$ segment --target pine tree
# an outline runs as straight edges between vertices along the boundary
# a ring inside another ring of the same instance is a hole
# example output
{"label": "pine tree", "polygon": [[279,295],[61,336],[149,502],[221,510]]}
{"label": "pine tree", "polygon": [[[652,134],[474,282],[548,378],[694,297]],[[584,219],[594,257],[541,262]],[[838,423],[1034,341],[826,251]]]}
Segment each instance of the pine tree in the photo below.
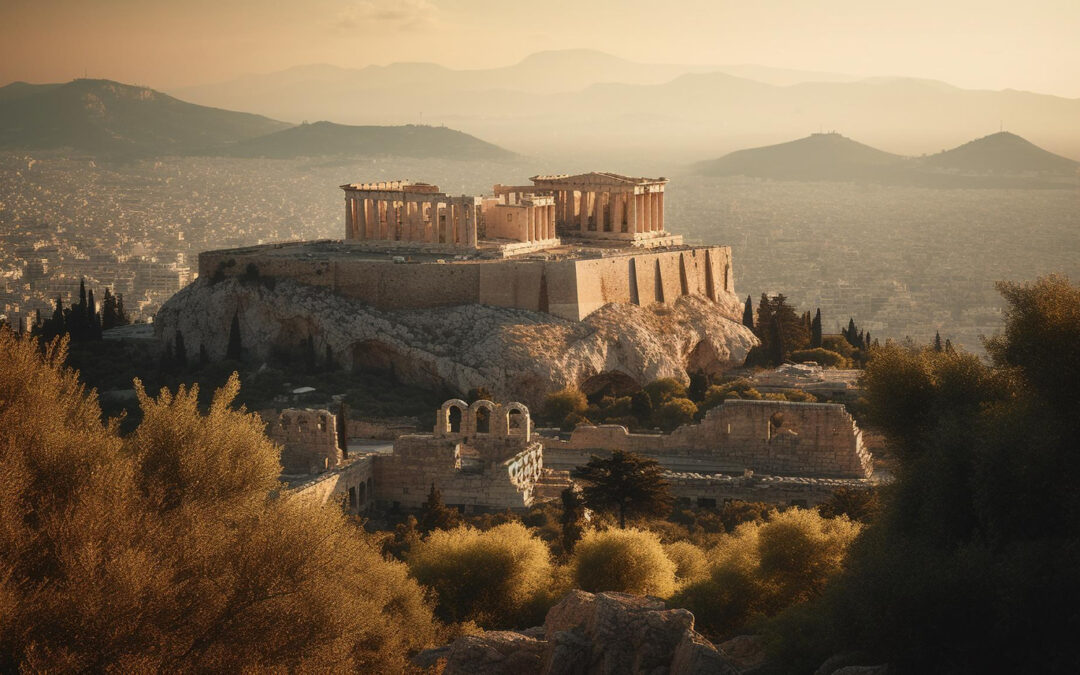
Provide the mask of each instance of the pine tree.
{"label": "pine tree", "polygon": [[858,341],[858,331],[853,318],[849,318],[849,323],[847,328],[842,334],[852,347],[858,348],[861,346]]}
{"label": "pine tree", "polygon": [[745,303],[742,321],[743,325],[753,330],[755,329],[753,303],[750,295],[748,295]]}
{"label": "pine tree", "polygon": [[818,308],[811,323],[810,338],[810,346],[812,349],[822,347],[822,324],[820,308]]}
{"label": "pine tree", "polygon": [[621,528],[625,528],[627,517],[665,514],[670,510],[671,498],[662,468],[656,460],[621,450],[614,450],[609,458],[594,457],[586,464],[571,471],[573,478],[584,481],[586,485],[583,491],[584,502],[591,509],[601,512],[615,512]]}
{"label": "pine tree", "polygon": [[933,345],[933,350],[936,352],[943,352],[943,345],[939,330],[935,334]]}
{"label": "pine tree", "polygon": [[226,359],[237,361],[241,360],[242,355],[241,330],[237,311],[235,312],[231,323],[226,352]]}
{"label": "pine tree", "polygon": [[441,494],[433,481],[427,499],[421,509],[419,522],[421,531],[430,532],[434,530],[448,530],[457,525],[459,519],[457,511],[446,506],[442,500]]}

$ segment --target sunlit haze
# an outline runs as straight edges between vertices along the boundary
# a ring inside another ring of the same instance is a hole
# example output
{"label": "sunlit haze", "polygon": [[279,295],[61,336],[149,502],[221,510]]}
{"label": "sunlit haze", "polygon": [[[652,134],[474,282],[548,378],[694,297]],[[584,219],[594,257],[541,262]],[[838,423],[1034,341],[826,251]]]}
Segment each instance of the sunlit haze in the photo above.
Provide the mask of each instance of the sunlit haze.
{"label": "sunlit haze", "polygon": [[167,2],[160,0],[5,0],[0,15],[0,83],[64,81],[85,75],[143,84],[162,89],[214,82],[253,72],[266,72],[314,62],[353,67],[402,61],[428,61],[455,68],[507,66],[539,50],[591,48],[636,61],[697,64],[751,64],[863,76],[904,76],[939,79],[964,88],[1012,88],[1080,98],[1080,3],[1068,0],[1040,0],[1022,3],[995,0],[876,2],[841,0],[819,3],[778,0],[753,1],[674,0],[662,3],[640,0],[549,1],[541,5],[490,0],[313,0],[306,2],[240,0]]}

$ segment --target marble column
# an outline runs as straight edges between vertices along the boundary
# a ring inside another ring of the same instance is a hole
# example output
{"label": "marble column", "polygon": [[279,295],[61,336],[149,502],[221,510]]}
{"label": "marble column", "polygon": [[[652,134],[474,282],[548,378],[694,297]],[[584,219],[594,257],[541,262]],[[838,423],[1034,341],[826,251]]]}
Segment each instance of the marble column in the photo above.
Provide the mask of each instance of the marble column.
{"label": "marble column", "polygon": [[637,203],[637,195],[633,192],[629,192],[626,197],[627,199],[627,214],[628,232],[634,234],[638,232],[637,220],[638,216]]}
{"label": "marble column", "polygon": [[525,228],[525,241],[530,242],[535,241],[535,207],[531,206],[526,207]]}
{"label": "marble column", "polygon": [[555,205],[548,205],[547,218],[548,225],[546,238],[551,239],[555,237],[556,228],[555,217]]}
{"label": "marble column", "polygon": [[601,232],[605,231],[605,227],[607,223],[606,212],[606,202],[610,193],[603,192],[597,192],[595,200],[595,215],[596,231]]}
{"label": "marble column", "polygon": [[469,217],[465,243],[469,247],[473,249],[478,248],[479,228],[479,216],[476,204],[470,200],[469,209]]}
{"label": "marble column", "polygon": [[657,231],[664,231],[664,191],[657,192]]}
{"label": "marble column", "polygon": [[578,220],[578,228],[580,232],[586,232],[588,228],[588,214],[589,192],[582,190],[580,193]]}

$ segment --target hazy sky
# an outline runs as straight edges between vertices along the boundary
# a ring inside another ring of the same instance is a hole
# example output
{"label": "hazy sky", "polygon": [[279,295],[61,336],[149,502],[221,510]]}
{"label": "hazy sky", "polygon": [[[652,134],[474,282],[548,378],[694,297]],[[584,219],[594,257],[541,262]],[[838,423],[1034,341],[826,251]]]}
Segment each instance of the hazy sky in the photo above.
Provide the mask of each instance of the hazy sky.
{"label": "hazy sky", "polygon": [[161,88],[220,81],[248,72],[266,72],[312,62],[354,67],[398,61],[433,61],[452,67],[476,68],[508,65],[533,52],[549,49],[593,48],[634,60],[671,63],[752,64],[867,75],[904,75],[940,79],[968,88],[1016,88],[1080,98],[1080,0],[908,0],[899,2],[868,0],[425,0],[9,0],[0,0],[0,84],[16,80],[61,81],[85,74]]}

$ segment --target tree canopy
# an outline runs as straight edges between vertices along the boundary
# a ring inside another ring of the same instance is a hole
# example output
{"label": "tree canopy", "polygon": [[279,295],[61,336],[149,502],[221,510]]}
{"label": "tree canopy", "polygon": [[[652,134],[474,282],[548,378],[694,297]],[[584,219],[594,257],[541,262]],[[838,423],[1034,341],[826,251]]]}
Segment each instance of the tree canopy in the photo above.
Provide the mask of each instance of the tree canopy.
{"label": "tree canopy", "polygon": [[121,438],[115,420],[103,424],[95,393],[84,391],[75,372],[64,367],[66,341],[52,342],[42,354],[36,341],[0,329],[0,671],[82,671],[401,670],[406,654],[429,643],[435,635],[431,609],[403,564],[386,561],[367,537],[335,510],[280,496],[278,449],[265,437],[259,417],[231,407],[240,384],[235,376],[217,393],[205,415],[199,409],[196,387],[151,396],[136,385],[144,417],[134,433]]}
{"label": "tree canopy", "polygon": [[671,500],[667,482],[664,478],[662,469],[656,460],[620,450],[614,450],[609,458],[594,457],[587,464],[573,470],[572,477],[584,481],[583,497],[587,507],[600,512],[613,512],[617,515],[620,527],[625,528],[627,518],[652,515],[664,515],[670,510]]}

